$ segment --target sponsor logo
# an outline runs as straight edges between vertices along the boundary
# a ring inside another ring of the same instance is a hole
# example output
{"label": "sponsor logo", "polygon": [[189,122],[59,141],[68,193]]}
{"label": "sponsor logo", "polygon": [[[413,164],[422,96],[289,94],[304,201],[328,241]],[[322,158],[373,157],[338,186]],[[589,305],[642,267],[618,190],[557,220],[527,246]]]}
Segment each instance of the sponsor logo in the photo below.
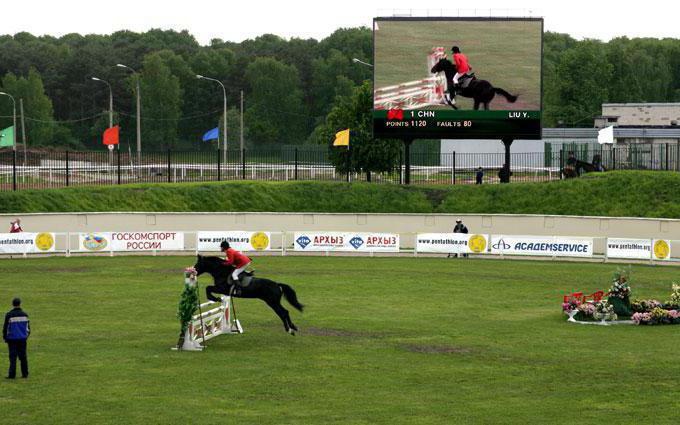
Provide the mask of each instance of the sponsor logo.
{"label": "sponsor logo", "polygon": [[95,234],[87,234],[84,238],[83,242],[83,246],[86,250],[93,251],[100,251],[104,249],[108,246],[108,241],[103,235]]}
{"label": "sponsor logo", "polygon": [[251,235],[250,239],[250,243],[253,248],[258,251],[265,250],[269,247],[270,240],[266,233],[262,232],[256,232]]}
{"label": "sponsor logo", "polygon": [[36,237],[35,244],[38,249],[42,251],[47,251],[51,249],[54,245],[54,240],[53,236],[49,233],[39,233]]}
{"label": "sponsor logo", "polygon": [[296,243],[304,249],[307,246],[311,243],[311,239],[308,237],[303,235],[297,238]]}
{"label": "sponsor logo", "polygon": [[505,239],[499,239],[496,243],[492,245],[492,249],[497,250],[509,250],[511,247],[512,246],[508,244],[503,240]]}
{"label": "sponsor logo", "polygon": [[481,235],[472,235],[468,241],[468,246],[471,251],[475,253],[483,253],[486,249],[486,239]]}
{"label": "sponsor logo", "polygon": [[670,247],[666,240],[657,240],[654,244],[653,250],[655,259],[667,259],[670,254]]}
{"label": "sponsor logo", "polygon": [[360,237],[359,236],[355,236],[350,241],[350,243],[356,250],[364,244],[364,240]]}

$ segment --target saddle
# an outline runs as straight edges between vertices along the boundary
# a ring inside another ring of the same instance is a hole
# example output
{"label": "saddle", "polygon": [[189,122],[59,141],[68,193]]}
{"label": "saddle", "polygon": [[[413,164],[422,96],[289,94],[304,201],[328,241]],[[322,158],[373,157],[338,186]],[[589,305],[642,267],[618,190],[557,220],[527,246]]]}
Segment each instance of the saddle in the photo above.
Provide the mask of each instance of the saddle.
{"label": "saddle", "polygon": [[461,90],[465,89],[469,87],[472,81],[476,80],[476,76],[475,76],[474,72],[469,72],[459,78],[459,89]]}
{"label": "saddle", "polygon": [[230,273],[228,277],[227,283],[230,285],[237,286],[243,288],[248,287],[253,279],[254,271],[245,271],[240,274],[238,281],[234,281]]}

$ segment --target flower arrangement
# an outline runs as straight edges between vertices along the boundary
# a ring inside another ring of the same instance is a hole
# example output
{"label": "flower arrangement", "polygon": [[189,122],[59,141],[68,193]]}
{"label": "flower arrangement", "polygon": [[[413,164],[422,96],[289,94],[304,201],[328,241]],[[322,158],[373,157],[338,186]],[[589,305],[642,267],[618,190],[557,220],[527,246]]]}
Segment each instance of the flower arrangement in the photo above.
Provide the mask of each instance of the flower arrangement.
{"label": "flower arrangement", "polygon": [[614,280],[609,290],[609,295],[615,297],[622,299],[627,299],[631,293],[631,289],[628,282],[630,281],[630,268],[619,268],[614,274]]}
{"label": "flower arrangement", "polygon": [[594,315],[596,311],[596,307],[594,304],[590,303],[585,303],[581,304],[577,307],[579,311],[579,316],[582,318],[592,318]]}
{"label": "flower arrangement", "polygon": [[582,304],[579,299],[571,298],[568,301],[563,303],[562,306],[563,312],[568,312],[572,311],[577,310],[580,305]]}
{"label": "flower arrangement", "polygon": [[677,308],[680,307],[680,284],[676,284],[675,281],[672,285],[672,292],[670,297],[666,304]]}
{"label": "flower arrangement", "polygon": [[637,312],[633,314],[632,319],[636,325],[643,325],[650,324],[651,320],[651,313],[647,312]]}
{"label": "flower arrangement", "polygon": [[595,319],[604,321],[609,320],[616,320],[617,316],[614,311],[614,307],[606,300],[605,300],[595,304],[595,311],[593,315]]}
{"label": "flower arrangement", "polygon": [[652,300],[635,300],[632,304],[632,308],[634,312],[643,313],[650,312],[657,307],[661,307],[662,303],[660,301],[651,299]]}
{"label": "flower arrangement", "polygon": [[195,279],[195,270],[186,269],[185,272],[185,282],[184,289],[180,297],[180,301],[178,306],[177,317],[180,321],[180,332],[177,347],[179,350],[184,345],[185,333],[192,318],[192,316],[199,304],[198,288],[196,284],[187,284],[193,276]]}
{"label": "flower arrangement", "polygon": [[632,316],[632,320],[638,325],[650,325],[673,324],[680,324],[680,310],[665,310],[659,307],[655,307],[651,312],[646,312],[636,313]]}

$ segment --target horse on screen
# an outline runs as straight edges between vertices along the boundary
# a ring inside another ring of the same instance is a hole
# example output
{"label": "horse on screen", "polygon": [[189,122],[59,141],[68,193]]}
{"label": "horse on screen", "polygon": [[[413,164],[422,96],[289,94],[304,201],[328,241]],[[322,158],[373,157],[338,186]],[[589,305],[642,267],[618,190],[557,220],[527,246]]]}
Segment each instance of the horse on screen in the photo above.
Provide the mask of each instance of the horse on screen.
{"label": "horse on screen", "polygon": [[[489,81],[477,79],[474,75],[468,75],[461,77],[460,82],[461,88],[459,92],[461,96],[474,99],[474,109],[477,111],[482,104],[485,110],[489,110],[489,104],[497,94],[504,96],[508,102],[513,103],[517,100],[518,96],[509,93],[501,88],[494,87]],[[455,102],[456,91],[454,87],[453,79],[457,71],[456,65],[443,56],[431,69],[431,73],[436,74],[444,71],[447,83],[446,95],[444,97],[447,103],[454,109],[458,109]]]}

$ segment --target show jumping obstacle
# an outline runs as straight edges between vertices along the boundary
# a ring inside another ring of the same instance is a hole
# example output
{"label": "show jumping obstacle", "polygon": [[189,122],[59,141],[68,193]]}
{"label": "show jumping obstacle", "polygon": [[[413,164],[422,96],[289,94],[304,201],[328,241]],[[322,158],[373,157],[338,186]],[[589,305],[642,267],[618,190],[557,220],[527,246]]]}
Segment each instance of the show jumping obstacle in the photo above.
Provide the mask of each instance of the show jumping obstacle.
{"label": "show jumping obstacle", "polygon": [[[435,76],[403,83],[396,85],[379,88],[374,91],[374,106],[376,110],[385,109],[414,109],[421,108],[433,105],[444,104],[444,92],[446,88],[446,81],[444,75]],[[434,47],[428,57],[428,71],[442,58],[446,56],[445,52],[443,47]]]}
{"label": "show jumping obstacle", "polygon": [[[232,297],[223,295],[220,303],[210,301],[198,305],[199,313],[193,315],[184,336],[184,342],[180,350],[193,351],[200,351],[206,348],[202,345],[206,341],[222,334],[239,334],[244,332],[239,320],[235,317]],[[196,273],[185,272],[185,285],[192,287],[197,287],[198,283]]]}

